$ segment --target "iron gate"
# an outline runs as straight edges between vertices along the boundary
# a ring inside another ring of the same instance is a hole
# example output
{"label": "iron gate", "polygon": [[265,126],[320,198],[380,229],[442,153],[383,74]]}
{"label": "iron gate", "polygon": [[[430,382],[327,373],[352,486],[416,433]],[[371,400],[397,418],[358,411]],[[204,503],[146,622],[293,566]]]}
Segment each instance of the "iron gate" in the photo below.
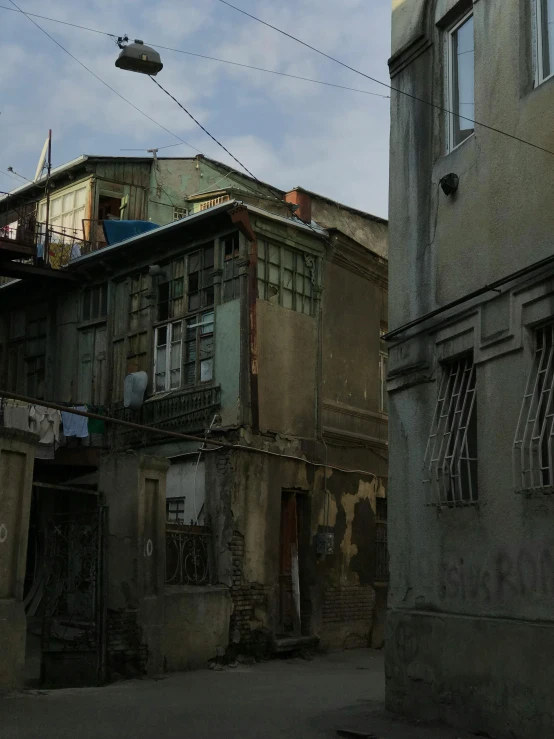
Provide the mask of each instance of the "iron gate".
{"label": "iron gate", "polygon": [[41,639],[43,662],[47,655],[58,663],[56,669],[82,675],[81,682],[101,684],[105,676],[105,627],[106,621],[105,604],[105,540],[107,509],[104,505],[85,512],[56,514],[47,521],[44,533],[44,586]]}

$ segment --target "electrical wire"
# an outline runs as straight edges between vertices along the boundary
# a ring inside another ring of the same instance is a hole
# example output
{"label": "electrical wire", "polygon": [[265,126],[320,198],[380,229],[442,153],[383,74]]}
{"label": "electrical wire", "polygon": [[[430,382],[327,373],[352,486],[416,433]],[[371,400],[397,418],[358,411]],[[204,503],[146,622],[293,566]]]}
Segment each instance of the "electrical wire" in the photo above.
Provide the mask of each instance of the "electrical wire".
{"label": "electrical wire", "polygon": [[181,104],[178,100],[157,81],[154,77],[150,76],[150,79],[186,113],[194,122],[198,126],[219,146],[236,162],[258,183],[270,191],[279,202],[283,203],[281,196],[275,193],[270,186],[262,182],[236,157],[216,138]]}
{"label": "electrical wire", "polygon": [[[390,96],[377,93],[365,90],[291,74],[278,71],[237,62],[230,60],[215,57],[166,46],[148,41],[145,41],[146,44],[155,48],[213,61],[230,65],[263,72],[266,73],[290,78],[360,93],[385,99],[390,99]],[[0,4],[0,8],[14,12],[20,12],[26,15],[34,17],[102,35],[104,35],[116,40],[118,37],[114,34],[84,26],[41,15],[20,10],[16,10]]]}
{"label": "electrical wire", "polygon": [[333,56],[326,53],[304,41],[232,4],[226,0],[218,0],[223,4],[296,42],[335,63],[365,78],[390,90],[398,93],[429,106],[440,111],[468,121],[476,125],[504,136],[554,156],[554,151],[545,148],[495,127],[467,117],[459,113],[455,113],[440,105],[424,99],[418,96],[400,89],[367,74]]}
{"label": "electrical wire", "polygon": [[126,98],[114,88],[107,83],[81,61],[30,17],[30,15],[17,6],[14,0],[8,0],[13,4],[17,11],[21,13],[43,33],[82,67],[106,87],[143,116],[181,142],[185,144],[199,153],[203,153],[201,151],[168,129]]}

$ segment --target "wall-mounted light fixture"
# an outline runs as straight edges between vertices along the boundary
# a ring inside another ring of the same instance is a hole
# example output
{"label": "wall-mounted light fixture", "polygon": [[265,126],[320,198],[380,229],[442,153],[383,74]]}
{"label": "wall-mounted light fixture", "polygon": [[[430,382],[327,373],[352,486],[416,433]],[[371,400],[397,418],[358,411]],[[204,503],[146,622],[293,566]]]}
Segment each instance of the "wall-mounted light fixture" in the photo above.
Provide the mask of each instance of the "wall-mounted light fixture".
{"label": "wall-mounted light fixture", "polygon": [[453,173],[450,173],[440,178],[439,183],[445,195],[449,196],[453,194],[457,191],[459,184],[459,178],[457,174]]}

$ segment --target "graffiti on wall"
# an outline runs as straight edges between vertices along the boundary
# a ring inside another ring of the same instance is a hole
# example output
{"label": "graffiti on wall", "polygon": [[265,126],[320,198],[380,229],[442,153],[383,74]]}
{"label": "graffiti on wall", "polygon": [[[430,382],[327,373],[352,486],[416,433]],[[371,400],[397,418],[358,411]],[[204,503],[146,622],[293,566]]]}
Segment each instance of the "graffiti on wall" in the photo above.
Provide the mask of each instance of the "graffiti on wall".
{"label": "graffiti on wall", "polygon": [[441,563],[440,592],[442,599],[454,599],[463,601],[500,602],[517,598],[537,599],[554,597],[554,550],[548,547],[524,547],[514,551],[500,548],[489,557],[480,562],[473,559],[461,558]]}

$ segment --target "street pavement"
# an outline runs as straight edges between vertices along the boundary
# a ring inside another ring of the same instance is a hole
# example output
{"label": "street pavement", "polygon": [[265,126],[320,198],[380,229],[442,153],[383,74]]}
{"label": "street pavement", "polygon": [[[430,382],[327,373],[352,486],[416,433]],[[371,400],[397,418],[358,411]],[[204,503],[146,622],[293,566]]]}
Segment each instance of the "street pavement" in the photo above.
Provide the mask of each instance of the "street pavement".
{"label": "street pavement", "polygon": [[383,710],[384,691],[383,652],[362,649],[317,656],[313,659],[283,659],[257,664],[174,674],[155,679],[122,682],[104,687],[45,691],[35,690],[0,698],[0,739],[231,739],[336,739],[338,729],[383,739],[466,739],[467,735],[441,727],[416,726],[385,717]]}

